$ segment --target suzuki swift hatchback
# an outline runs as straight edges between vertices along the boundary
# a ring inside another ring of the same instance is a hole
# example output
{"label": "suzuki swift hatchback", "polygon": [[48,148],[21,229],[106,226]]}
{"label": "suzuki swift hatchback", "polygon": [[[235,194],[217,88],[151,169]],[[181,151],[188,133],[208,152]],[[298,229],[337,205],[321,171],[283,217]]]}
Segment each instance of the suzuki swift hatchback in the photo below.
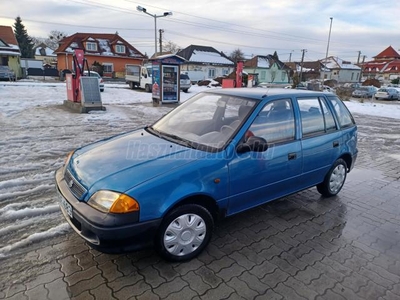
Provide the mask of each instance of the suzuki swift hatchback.
{"label": "suzuki swift hatchback", "polygon": [[57,188],[60,195],[60,207],[66,219],[75,231],[92,246],[105,252],[138,249],[153,243],[162,257],[174,261],[188,260],[198,255],[210,241],[215,220],[232,215],[281,197],[315,186],[321,194],[328,197],[338,194],[355,162],[357,154],[357,129],[353,117],[342,102],[336,95],[309,91],[282,89],[244,89],[216,89],[200,93],[190,99],[150,126],[103,140],[75,150],[68,157],[64,166],[55,173]]}

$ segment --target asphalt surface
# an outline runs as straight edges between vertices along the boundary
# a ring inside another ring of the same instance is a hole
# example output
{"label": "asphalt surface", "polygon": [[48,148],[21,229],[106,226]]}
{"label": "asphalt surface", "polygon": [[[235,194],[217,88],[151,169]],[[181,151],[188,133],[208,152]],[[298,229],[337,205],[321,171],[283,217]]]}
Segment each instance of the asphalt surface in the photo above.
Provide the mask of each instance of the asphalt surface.
{"label": "asphalt surface", "polygon": [[0,299],[216,299],[400,299],[400,133],[400,120],[359,115],[355,115],[359,128],[359,156],[355,168],[348,176],[346,184],[338,196],[329,199],[321,198],[316,189],[312,188],[224,220],[218,223],[211,242],[207,249],[197,258],[185,263],[168,263],[160,259],[152,249],[120,255],[103,254],[90,248],[73,232],[28,246],[15,254],[0,260]]}

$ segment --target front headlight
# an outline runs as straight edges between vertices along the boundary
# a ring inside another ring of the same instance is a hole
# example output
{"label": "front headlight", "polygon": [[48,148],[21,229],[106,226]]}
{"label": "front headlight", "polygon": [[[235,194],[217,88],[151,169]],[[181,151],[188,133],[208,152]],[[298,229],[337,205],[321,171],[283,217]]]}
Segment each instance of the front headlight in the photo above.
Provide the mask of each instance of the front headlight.
{"label": "front headlight", "polygon": [[88,204],[93,207],[103,212],[120,213],[127,213],[137,211],[139,211],[139,205],[137,201],[133,198],[127,195],[111,191],[103,190],[97,192],[89,199]]}

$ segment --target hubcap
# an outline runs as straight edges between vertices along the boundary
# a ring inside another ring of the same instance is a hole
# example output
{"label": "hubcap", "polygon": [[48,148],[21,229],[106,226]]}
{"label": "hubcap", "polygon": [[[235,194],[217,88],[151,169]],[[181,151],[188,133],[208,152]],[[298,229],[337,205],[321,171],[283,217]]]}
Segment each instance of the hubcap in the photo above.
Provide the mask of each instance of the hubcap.
{"label": "hubcap", "polygon": [[334,193],[334,194],[338,192],[344,183],[346,172],[346,171],[345,167],[341,164],[339,164],[333,171],[331,175],[330,180],[329,187],[332,193]]}
{"label": "hubcap", "polygon": [[206,225],[203,219],[199,216],[195,214],[185,214],[180,216],[171,222],[167,228],[165,232],[163,242],[165,247],[168,252],[174,255],[181,256],[189,254],[196,250],[203,242],[206,235]]}

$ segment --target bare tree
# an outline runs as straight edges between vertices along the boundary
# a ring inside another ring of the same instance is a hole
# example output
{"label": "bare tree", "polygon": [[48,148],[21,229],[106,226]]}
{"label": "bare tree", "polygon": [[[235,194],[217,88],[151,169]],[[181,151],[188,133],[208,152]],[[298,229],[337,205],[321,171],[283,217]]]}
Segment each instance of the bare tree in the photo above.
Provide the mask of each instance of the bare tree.
{"label": "bare tree", "polygon": [[230,59],[235,62],[235,64],[239,61],[243,61],[244,59],[244,54],[242,50],[238,48],[233,51],[232,52],[229,56]]}
{"label": "bare tree", "polygon": [[59,43],[63,38],[67,37],[67,34],[64,32],[59,31],[55,30],[51,30],[45,43],[50,49],[54,50],[58,48],[59,44]]}
{"label": "bare tree", "polygon": [[175,43],[171,41],[166,41],[168,42],[164,43],[162,48],[163,52],[170,52],[174,54],[180,50],[182,48]]}

